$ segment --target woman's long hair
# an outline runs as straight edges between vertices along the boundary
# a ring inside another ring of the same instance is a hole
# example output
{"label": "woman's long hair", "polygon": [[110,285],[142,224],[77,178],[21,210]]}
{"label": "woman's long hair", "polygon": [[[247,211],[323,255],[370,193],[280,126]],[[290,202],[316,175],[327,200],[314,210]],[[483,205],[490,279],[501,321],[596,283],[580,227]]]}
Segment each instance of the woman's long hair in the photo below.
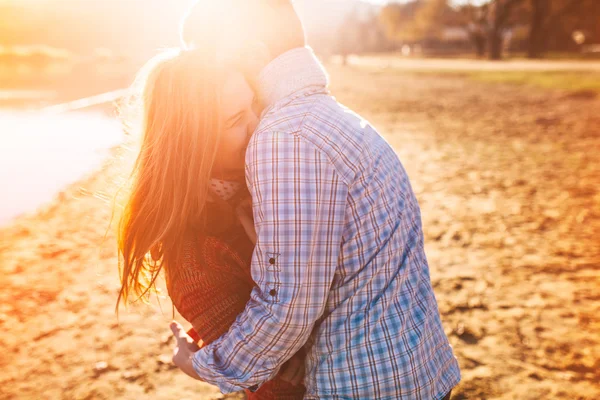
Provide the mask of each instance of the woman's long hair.
{"label": "woman's long hair", "polygon": [[141,145],[131,178],[130,192],[123,211],[118,230],[119,264],[121,287],[117,302],[117,311],[121,300],[125,303],[141,299],[147,301],[162,267],[168,272],[169,268],[176,265],[184,238],[191,225],[199,223],[208,193],[209,182],[218,147],[221,128],[219,108],[222,77],[222,69],[212,60],[198,50],[183,51],[174,50],[164,52],[150,61],[143,69],[137,82],[143,82],[143,89],[140,100],[143,113],[141,120]]}

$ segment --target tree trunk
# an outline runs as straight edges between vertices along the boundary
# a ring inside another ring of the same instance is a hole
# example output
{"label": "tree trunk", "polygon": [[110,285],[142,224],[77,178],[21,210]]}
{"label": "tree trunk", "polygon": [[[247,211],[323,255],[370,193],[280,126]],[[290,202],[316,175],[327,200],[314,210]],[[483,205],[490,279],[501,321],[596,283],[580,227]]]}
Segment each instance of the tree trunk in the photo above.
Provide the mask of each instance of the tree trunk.
{"label": "tree trunk", "polygon": [[501,60],[502,56],[502,31],[504,8],[504,2],[501,0],[494,0],[491,4],[488,10],[489,14],[488,16],[489,20],[488,43],[488,58],[491,60]]}
{"label": "tree trunk", "polygon": [[485,55],[485,49],[486,45],[485,36],[482,34],[475,34],[477,35],[473,35],[473,41],[475,46],[476,54],[478,58],[483,58]]}
{"label": "tree trunk", "polygon": [[503,39],[501,30],[496,27],[491,27],[489,35],[488,42],[489,51],[488,56],[490,60],[502,60],[502,55]]}
{"label": "tree trunk", "polygon": [[490,60],[501,60],[502,57],[504,29],[508,21],[513,7],[522,0],[494,0],[489,9],[489,30],[488,45],[489,51],[488,56]]}
{"label": "tree trunk", "polygon": [[530,25],[530,29],[528,45],[528,58],[541,58],[545,49],[545,23],[548,13],[550,0],[531,0],[532,13]]}
{"label": "tree trunk", "polygon": [[478,18],[475,22],[471,23],[468,27],[469,36],[473,44],[477,57],[481,58],[485,57],[486,43],[486,29],[487,29],[485,21],[481,18]]}

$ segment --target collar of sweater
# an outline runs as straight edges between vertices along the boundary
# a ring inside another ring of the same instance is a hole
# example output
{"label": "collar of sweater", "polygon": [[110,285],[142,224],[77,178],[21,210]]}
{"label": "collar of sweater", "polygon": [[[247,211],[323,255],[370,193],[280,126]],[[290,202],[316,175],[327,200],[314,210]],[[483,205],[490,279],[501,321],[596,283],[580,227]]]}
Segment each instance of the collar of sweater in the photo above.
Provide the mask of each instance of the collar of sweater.
{"label": "collar of sweater", "polygon": [[270,107],[279,101],[294,94],[299,91],[309,87],[322,88],[326,88],[329,83],[328,77],[324,68],[310,47],[301,47],[293,49],[282,54],[270,62],[261,72],[258,79],[258,88],[261,99],[266,107]]}
{"label": "collar of sweater", "polygon": [[219,179],[212,178],[210,181],[210,193],[217,198],[224,201],[228,201],[232,199],[238,193],[241,186],[241,182],[223,180]]}

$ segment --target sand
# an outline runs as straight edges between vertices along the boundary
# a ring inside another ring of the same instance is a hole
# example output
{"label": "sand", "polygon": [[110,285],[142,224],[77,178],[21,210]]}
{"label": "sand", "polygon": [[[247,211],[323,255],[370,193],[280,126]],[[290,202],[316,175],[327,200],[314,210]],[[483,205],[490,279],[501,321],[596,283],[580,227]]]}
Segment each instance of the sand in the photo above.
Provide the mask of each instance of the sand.
{"label": "sand", "polygon": [[[373,71],[356,67],[331,67],[334,94],[377,126],[397,151],[409,174],[422,208],[428,259],[443,322],[462,369],[463,381],[455,391],[455,399],[600,399],[600,276],[600,162],[597,155],[600,148],[600,99],[594,96],[513,86],[475,83],[455,76],[415,76],[388,69]],[[217,389],[184,376],[169,363],[173,345],[168,328],[172,309],[167,299],[162,299],[161,306],[135,306],[115,317],[114,308],[118,287],[116,248],[113,230],[109,228],[113,197],[131,165],[131,154],[120,148],[102,169],[62,191],[52,202],[29,215],[19,217],[0,231],[0,399],[227,399]]]}

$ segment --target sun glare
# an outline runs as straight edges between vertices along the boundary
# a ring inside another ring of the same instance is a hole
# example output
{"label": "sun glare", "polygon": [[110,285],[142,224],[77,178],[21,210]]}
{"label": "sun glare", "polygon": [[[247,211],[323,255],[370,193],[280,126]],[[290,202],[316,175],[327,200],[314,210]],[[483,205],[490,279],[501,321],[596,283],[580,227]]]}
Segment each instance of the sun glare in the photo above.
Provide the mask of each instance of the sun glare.
{"label": "sun glare", "polygon": [[[193,0],[0,0],[0,399],[151,399],[280,398],[277,393],[263,396],[260,390],[289,390],[289,383],[266,382],[252,395],[220,393],[250,386],[282,365],[283,374],[308,386],[308,395],[367,399],[413,397],[445,399],[600,399],[600,114],[600,0],[291,0],[303,25],[285,0],[198,0],[204,7],[183,32],[181,21]],[[148,307],[141,302],[115,317],[119,290],[167,259],[158,287],[164,290]],[[172,318],[187,328],[219,328],[222,341],[208,348],[212,362],[192,355],[196,348],[181,331],[168,329]],[[222,387],[191,379],[176,362],[183,358],[190,376],[202,370]],[[255,5],[284,5],[271,15]],[[196,52],[182,45],[182,36],[196,43]],[[241,350],[234,359],[222,354],[223,349]],[[302,26],[310,49],[302,48]],[[195,309],[186,315],[181,299]]]}

